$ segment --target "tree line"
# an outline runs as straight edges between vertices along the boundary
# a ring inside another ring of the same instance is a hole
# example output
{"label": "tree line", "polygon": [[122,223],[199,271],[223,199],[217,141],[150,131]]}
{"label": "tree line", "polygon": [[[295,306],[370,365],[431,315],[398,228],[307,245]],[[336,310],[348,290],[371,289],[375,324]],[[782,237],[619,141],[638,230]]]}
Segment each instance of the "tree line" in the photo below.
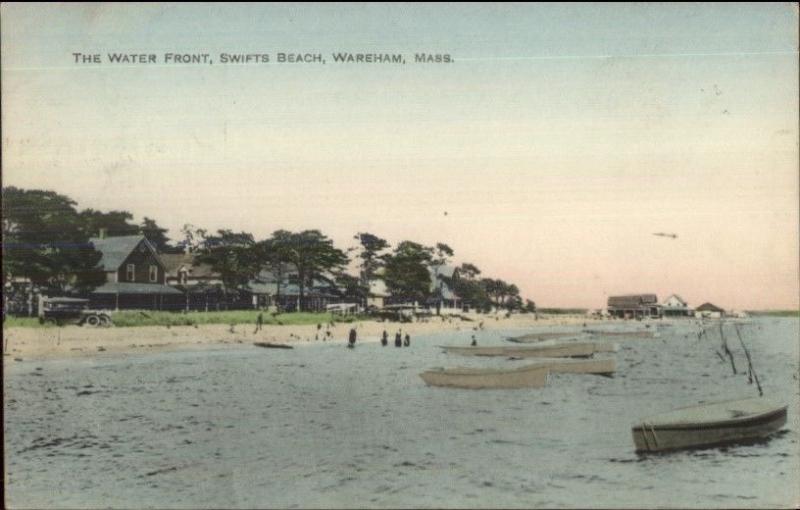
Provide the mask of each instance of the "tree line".
{"label": "tree line", "polygon": [[[187,224],[180,230],[182,238],[173,244],[154,219],[145,217],[141,223],[134,223],[132,214],[126,211],[103,212],[92,209],[79,210],[75,201],[52,191],[4,187],[2,191],[3,255],[2,268],[4,285],[12,276],[27,278],[35,285],[61,291],[86,292],[103,283],[106,275],[98,268],[101,255],[89,241],[102,230],[109,236],[144,235],[160,253],[193,252],[196,263],[207,263],[219,274],[226,292],[235,292],[265,271],[271,272],[278,284],[277,293],[288,272],[292,272],[299,291],[300,307],[305,308],[307,291],[319,280],[341,289],[344,298],[365,304],[370,292],[370,282],[383,279],[391,299],[397,302],[442,303],[444,286],[453,290],[460,300],[479,310],[498,308],[533,311],[536,306],[530,301],[523,301],[517,286],[498,279],[484,277],[475,265],[466,262],[459,266],[457,279],[441,270],[451,262],[454,251],[442,242],[429,247],[406,239],[393,247],[388,241],[372,233],[361,232],[354,235],[354,245],[344,250],[336,247],[331,239],[317,229],[295,232],[279,229],[264,239],[256,239],[251,233],[222,229],[212,232]],[[353,261],[358,267],[358,277],[348,273],[347,267]],[[437,283],[431,290],[431,273]]]}

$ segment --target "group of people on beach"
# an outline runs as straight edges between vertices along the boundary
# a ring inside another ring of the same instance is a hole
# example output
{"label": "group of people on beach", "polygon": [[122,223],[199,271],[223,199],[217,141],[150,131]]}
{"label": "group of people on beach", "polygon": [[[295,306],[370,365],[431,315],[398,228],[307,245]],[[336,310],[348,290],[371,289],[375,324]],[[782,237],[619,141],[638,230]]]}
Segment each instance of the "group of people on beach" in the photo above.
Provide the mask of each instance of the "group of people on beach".
{"label": "group of people on beach", "polygon": [[[395,339],[394,343],[395,347],[410,347],[410,334],[406,332],[404,337],[402,333],[402,329],[399,329],[395,335]],[[355,328],[351,328],[348,340],[348,347],[354,348],[357,337],[357,333]],[[381,336],[381,345],[385,347],[388,343],[389,336],[386,330],[384,330]]]}

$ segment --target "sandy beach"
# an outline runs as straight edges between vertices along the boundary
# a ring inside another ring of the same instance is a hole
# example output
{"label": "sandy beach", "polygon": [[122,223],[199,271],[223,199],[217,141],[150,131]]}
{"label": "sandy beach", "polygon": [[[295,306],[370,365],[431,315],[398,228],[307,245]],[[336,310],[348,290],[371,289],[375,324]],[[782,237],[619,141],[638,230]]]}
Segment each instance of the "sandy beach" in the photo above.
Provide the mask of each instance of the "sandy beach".
{"label": "sandy beach", "polygon": [[412,336],[440,334],[448,332],[462,332],[480,328],[485,331],[518,329],[527,330],[574,325],[581,328],[583,324],[609,322],[593,320],[580,315],[539,315],[538,319],[528,314],[508,317],[472,314],[465,320],[454,318],[432,318],[424,322],[401,323],[397,322],[363,321],[352,323],[336,323],[330,327],[330,336],[325,336],[329,326],[324,323],[319,331],[316,325],[265,325],[257,333],[253,324],[224,325],[115,327],[103,328],[71,326],[40,328],[13,327],[4,329],[4,357],[15,359],[47,359],[114,354],[141,353],[169,350],[200,349],[243,346],[249,346],[254,342],[271,342],[299,345],[329,342],[345,342],[351,326],[357,328],[359,342],[377,342],[385,329],[392,340],[398,329]]}

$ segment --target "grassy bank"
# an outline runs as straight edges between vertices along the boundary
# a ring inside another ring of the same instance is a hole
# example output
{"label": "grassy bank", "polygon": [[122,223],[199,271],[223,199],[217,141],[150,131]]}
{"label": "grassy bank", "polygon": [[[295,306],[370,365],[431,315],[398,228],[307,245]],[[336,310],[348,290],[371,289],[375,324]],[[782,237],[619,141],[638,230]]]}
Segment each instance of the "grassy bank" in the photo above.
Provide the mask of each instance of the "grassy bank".
{"label": "grassy bank", "polygon": [[[113,312],[112,319],[115,327],[162,326],[189,326],[209,324],[255,324],[260,312],[253,310],[217,311],[203,312],[190,312],[186,313],[154,311],[126,311]],[[329,313],[316,313],[304,312],[280,314],[275,316],[263,311],[263,324],[268,325],[307,325],[324,324],[333,320],[337,322],[351,322],[364,319],[360,317],[335,317]],[[37,318],[21,317],[7,317],[3,327],[57,327],[52,325],[40,325]]]}

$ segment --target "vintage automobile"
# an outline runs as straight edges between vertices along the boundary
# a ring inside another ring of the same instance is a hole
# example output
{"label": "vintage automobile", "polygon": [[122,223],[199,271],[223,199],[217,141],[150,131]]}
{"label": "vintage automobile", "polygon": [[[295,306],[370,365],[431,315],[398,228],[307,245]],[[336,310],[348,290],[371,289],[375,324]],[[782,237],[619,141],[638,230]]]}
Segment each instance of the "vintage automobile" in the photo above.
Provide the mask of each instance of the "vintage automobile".
{"label": "vintage automobile", "polygon": [[108,310],[95,310],[89,309],[89,300],[76,298],[62,297],[48,297],[40,296],[39,309],[38,313],[40,323],[50,323],[59,325],[70,324],[76,324],[96,327],[112,325],[111,314]]}

